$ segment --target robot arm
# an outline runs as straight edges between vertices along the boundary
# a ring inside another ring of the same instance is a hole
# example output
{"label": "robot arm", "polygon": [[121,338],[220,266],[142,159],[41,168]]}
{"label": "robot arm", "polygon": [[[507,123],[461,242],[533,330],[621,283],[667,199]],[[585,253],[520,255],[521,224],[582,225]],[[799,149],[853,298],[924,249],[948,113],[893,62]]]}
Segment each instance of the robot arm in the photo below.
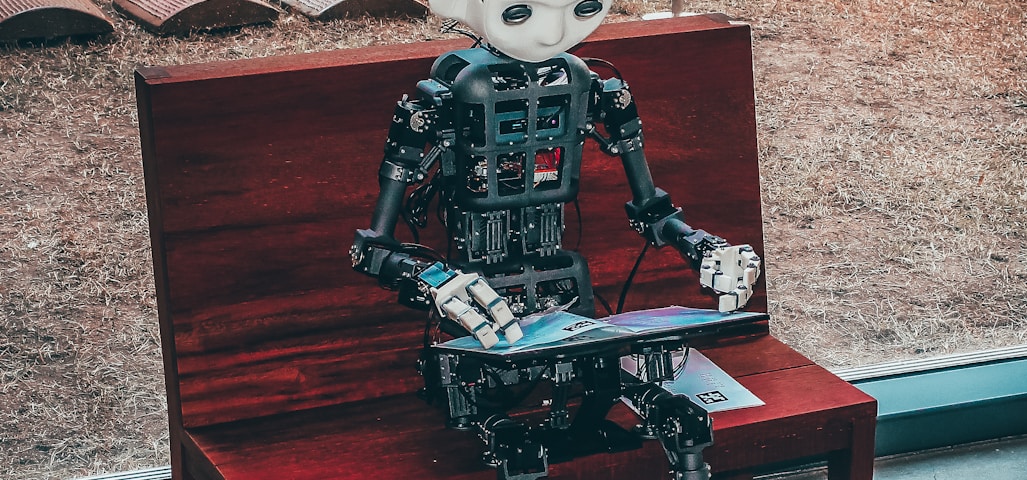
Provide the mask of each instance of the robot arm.
{"label": "robot arm", "polygon": [[672,245],[689,261],[692,267],[700,271],[700,284],[723,294],[719,301],[719,310],[726,312],[743,308],[752,294],[752,287],[759,275],[760,259],[749,245],[732,246],[721,237],[693,228],[686,223],[681,209],[674,206],[668,193],[655,186],[644,154],[642,129],[636,106],[626,83],[618,78],[602,80],[594,77],[594,89],[595,106],[591,109],[599,114],[609,138],[605,138],[596,131],[595,123],[590,121],[587,126],[587,133],[598,141],[603,152],[621,158],[632,193],[632,200],[625,206],[631,225],[654,246]]}
{"label": "robot arm", "polygon": [[386,144],[384,158],[378,173],[380,192],[372,217],[370,228],[356,231],[354,243],[350,250],[354,269],[376,278],[387,288],[400,290],[400,301],[407,305],[423,308],[428,307],[429,301],[413,281],[418,273],[432,264],[411,255],[411,250],[395,239],[395,227],[401,215],[407,188],[411,184],[423,181],[435,161],[445,151],[441,148],[434,148],[425,155],[424,146],[436,136],[437,109],[423,101],[409,101],[405,97],[397,105]]}
{"label": "robot arm", "polygon": [[[457,323],[477,338],[485,349],[498,343],[497,332],[502,332],[511,344],[523,336],[506,302],[480,276],[446,268],[441,262],[426,261],[420,252],[424,247],[402,244],[394,238],[395,228],[400,216],[408,186],[424,181],[433,165],[451,148],[454,136],[452,128],[440,120],[450,116],[445,112],[449,91],[435,81],[425,81],[418,85],[423,94],[419,101],[400,100],[397,105],[378,176],[380,191],[369,229],[358,229],[350,251],[354,269],[377,279],[384,287],[399,290],[400,303],[417,308],[430,308],[433,304],[442,316]],[[433,146],[426,154],[423,147],[431,142]]]}

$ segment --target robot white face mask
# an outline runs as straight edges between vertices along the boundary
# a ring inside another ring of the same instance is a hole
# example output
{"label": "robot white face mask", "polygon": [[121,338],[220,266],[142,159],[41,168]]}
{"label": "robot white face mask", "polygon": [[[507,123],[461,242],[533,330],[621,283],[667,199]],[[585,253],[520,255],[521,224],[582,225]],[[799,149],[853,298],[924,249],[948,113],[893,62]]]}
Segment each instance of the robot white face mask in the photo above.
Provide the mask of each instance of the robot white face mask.
{"label": "robot white face mask", "polygon": [[429,5],[433,12],[443,17],[457,20],[465,24],[494,48],[515,59],[528,62],[541,62],[567,50],[583,40],[596,29],[608,13],[612,0],[430,0]]}

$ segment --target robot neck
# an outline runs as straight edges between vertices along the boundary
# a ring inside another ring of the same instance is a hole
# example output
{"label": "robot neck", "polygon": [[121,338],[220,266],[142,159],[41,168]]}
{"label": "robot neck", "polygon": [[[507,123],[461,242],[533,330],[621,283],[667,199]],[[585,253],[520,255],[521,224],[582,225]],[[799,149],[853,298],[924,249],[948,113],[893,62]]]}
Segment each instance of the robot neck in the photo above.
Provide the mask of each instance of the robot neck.
{"label": "robot neck", "polygon": [[489,43],[483,41],[480,45],[480,48],[486,49],[488,51],[500,61],[504,63],[523,64],[526,68],[535,67],[548,62],[559,55],[537,62],[531,62],[517,59],[501,51]]}

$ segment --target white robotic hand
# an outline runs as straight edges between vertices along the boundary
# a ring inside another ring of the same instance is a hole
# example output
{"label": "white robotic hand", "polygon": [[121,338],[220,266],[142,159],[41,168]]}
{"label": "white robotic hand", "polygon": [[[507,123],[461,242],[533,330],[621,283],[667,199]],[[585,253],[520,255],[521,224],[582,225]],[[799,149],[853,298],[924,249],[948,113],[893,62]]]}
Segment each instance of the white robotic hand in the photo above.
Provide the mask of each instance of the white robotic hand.
{"label": "white robotic hand", "polygon": [[[475,273],[463,273],[457,270],[450,270],[440,263],[436,263],[417,276],[428,285],[436,307],[441,315],[458,323],[475,337],[486,350],[499,343],[498,333],[502,333],[509,344],[513,344],[523,336],[521,329],[507,303],[485,280]],[[474,304],[478,305],[485,315],[475,308]]]}
{"label": "white robotic hand", "polygon": [[700,284],[722,294],[719,298],[719,312],[729,312],[743,308],[751,297],[753,292],[753,286],[760,274],[761,259],[749,245],[739,245],[718,248],[707,254],[701,262],[700,275]]}

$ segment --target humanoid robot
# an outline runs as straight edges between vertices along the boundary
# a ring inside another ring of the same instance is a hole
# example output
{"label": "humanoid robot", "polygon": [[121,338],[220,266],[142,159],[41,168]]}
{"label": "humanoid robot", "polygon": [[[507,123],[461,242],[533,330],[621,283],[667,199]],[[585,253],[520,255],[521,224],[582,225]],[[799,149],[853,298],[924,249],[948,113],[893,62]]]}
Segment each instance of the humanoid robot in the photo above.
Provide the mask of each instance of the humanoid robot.
{"label": "humanoid robot", "polygon": [[[588,317],[595,316],[595,298],[584,257],[563,247],[564,205],[576,200],[583,147],[587,137],[597,141],[603,153],[621,158],[632,197],[625,205],[629,222],[653,247],[674,246],[693,268],[700,269],[700,283],[720,294],[719,309],[725,312],[742,308],[750,298],[761,260],[748,245],[730,246],[724,239],[688,225],[665,191],[655,187],[643,150],[642,126],[628,84],[621,78],[602,79],[581,59],[564,52],[598,28],[613,0],[432,0],[428,3],[435,14],[467,25],[479,37],[472,48],[446,53],[435,61],[429,79],[418,82],[416,98],[405,97],[397,104],[379,173],[380,192],[369,229],[358,230],[351,251],[354,268],[399,291],[400,303],[437,311],[441,329],[455,336],[472,334],[485,350],[497,345],[502,335],[510,345],[521,339],[520,318],[557,307]],[[614,352],[592,353],[572,362],[536,360],[494,375],[478,367],[470,369],[484,382],[464,382],[448,373],[471,362],[456,355],[431,355],[424,368],[428,391],[445,392],[450,426],[479,430],[489,441],[488,461],[500,467],[500,478],[536,478],[541,467],[523,454],[525,445],[538,444],[543,458],[550,445],[506,416],[503,408],[487,408],[470,398],[484,387],[536,382],[542,375],[557,382],[560,392],[574,377],[609,386],[597,401],[586,400],[581,410],[596,411],[574,421],[600,423],[616,398],[638,394],[642,412],[668,401],[663,413],[680,410],[695,413],[690,402],[648,388],[663,379],[659,374],[630,388],[624,387]],[[425,220],[429,202],[437,196],[439,217],[451,242],[444,256],[422,245],[398,242],[394,230],[402,217],[416,237]],[[549,422],[552,431],[567,429],[565,399],[555,402]],[[666,348],[649,348],[654,364],[667,364]],[[705,478],[693,472],[678,478]]]}

